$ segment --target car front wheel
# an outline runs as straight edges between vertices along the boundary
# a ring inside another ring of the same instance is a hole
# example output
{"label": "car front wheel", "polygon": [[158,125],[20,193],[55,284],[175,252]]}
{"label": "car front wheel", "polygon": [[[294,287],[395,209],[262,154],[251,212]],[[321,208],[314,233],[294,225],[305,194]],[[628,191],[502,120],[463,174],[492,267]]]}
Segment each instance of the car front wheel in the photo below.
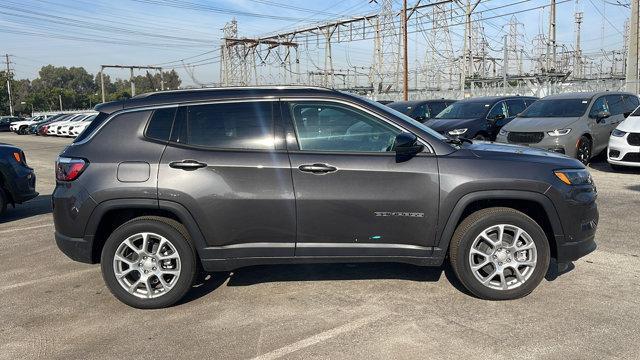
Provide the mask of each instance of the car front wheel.
{"label": "car front wheel", "polygon": [[101,264],[103,277],[112,294],[126,304],[138,308],[161,308],[170,306],[182,299],[192,286],[196,275],[196,252],[184,227],[174,220],[158,217],[139,217],[119,226],[108,238],[102,251]]}
{"label": "car front wheel", "polygon": [[451,241],[449,256],[453,269],[461,283],[474,295],[480,298],[492,300],[506,300],[520,298],[527,295],[535,289],[545,276],[550,262],[550,248],[544,231],[533,219],[521,212],[510,208],[497,207],[480,210],[467,217],[457,228]]}

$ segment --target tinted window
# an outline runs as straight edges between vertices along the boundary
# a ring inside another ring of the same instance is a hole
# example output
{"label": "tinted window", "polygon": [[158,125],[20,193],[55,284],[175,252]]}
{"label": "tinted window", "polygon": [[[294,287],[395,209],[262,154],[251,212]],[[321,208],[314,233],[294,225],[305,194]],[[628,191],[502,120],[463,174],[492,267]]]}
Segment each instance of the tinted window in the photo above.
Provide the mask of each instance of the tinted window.
{"label": "tinted window", "polygon": [[507,114],[506,109],[504,105],[504,102],[500,102],[496,103],[491,109],[489,113],[487,114],[487,118],[492,119],[499,115],[503,115],[507,118]]}
{"label": "tinted window", "polygon": [[509,117],[514,117],[525,110],[526,106],[523,100],[518,99],[514,99],[512,100],[508,100],[506,101],[508,108]]}
{"label": "tinted window", "polygon": [[170,136],[175,113],[175,108],[169,108],[165,109],[159,109],[154,111],[147,127],[146,134],[147,137],[155,139],[164,141],[168,141]]}
{"label": "tinted window", "polygon": [[406,102],[395,102],[387,104],[387,106],[402,113],[406,115],[411,115],[413,108],[411,105]]}
{"label": "tinted window", "polygon": [[529,106],[538,100],[539,99],[524,99],[525,103],[526,108],[527,107]]}
{"label": "tinted window", "polygon": [[429,109],[426,104],[420,104],[415,110],[412,117],[418,120],[423,121],[431,117],[431,115],[429,111]]}
{"label": "tinted window", "polygon": [[629,95],[623,95],[623,96],[625,103],[625,112],[633,112],[640,104],[640,102],[637,96]]}
{"label": "tinted window", "polygon": [[179,141],[191,145],[231,149],[274,149],[273,103],[269,102],[242,102],[240,103],[232,103],[190,106],[186,112],[186,129],[182,130],[184,135]]}
{"label": "tinted window", "polygon": [[437,115],[436,118],[441,119],[467,119],[480,118],[484,117],[492,105],[484,102],[470,101],[460,101],[462,102],[457,102],[450,105]]}
{"label": "tinted window", "polygon": [[79,136],[75,138],[73,142],[75,143],[79,142],[83,140],[93,133],[95,129],[97,129],[109,116],[108,114],[100,112],[96,117],[85,129]]}
{"label": "tinted window", "polygon": [[543,118],[548,117],[548,118],[559,117],[578,117],[584,115],[587,109],[589,103],[589,99],[552,99],[544,100],[545,99],[536,101],[528,107],[525,110],[520,117],[539,117]]}
{"label": "tinted window", "polygon": [[609,109],[605,100],[605,97],[599,97],[594,103],[590,111],[589,116],[595,118],[598,113],[604,111],[608,112],[610,110]]}
{"label": "tinted window", "polygon": [[435,103],[430,103],[429,106],[431,110],[431,115],[432,117],[437,115],[444,110],[447,106],[447,104],[443,102],[433,102]]}
{"label": "tinted window", "polygon": [[621,95],[607,95],[606,98],[611,115],[616,115],[623,114],[625,111],[625,105],[623,101],[623,99]]}
{"label": "tinted window", "polygon": [[357,152],[385,152],[392,151],[394,141],[396,136],[400,131],[374,117],[349,107],[337,104],[319,103],[291,103],[290,108],[299,144],[301,150]]}

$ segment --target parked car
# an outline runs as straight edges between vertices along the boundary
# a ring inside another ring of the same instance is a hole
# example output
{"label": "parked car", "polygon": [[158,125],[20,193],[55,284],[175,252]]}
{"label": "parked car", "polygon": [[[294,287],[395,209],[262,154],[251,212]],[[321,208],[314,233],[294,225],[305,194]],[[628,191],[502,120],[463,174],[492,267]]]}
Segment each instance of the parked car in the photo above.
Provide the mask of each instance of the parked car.
{"label": "parked car", "polygon": [[37,128],[42,125],[51,122],[60,120],[64,115],[65,114],[56,114],[44,119],[42,119],[36,122],[29,126],[26,132],[28,134],[37,134]]}
{"label": "parked car", "polygon": [[462,100],[454,103],[450,105],[432,119],[424,124],[446,136],[471,138],[481,140],[495,140],[496,136],[501,128],[508,123],[519,113],[523,111],[531,104],[538,99],[533,97],[509,96],[504,97],[481,97]]}
{"label": "parked car", "polygon": [[578,159],[584,164],[588,163],[593,156],[597,155],[607,147],[610,135],[619,123],[640,104],[637,96],[629,93],[619,92],[593,92],[591,93],[568,93],[548,96],[533,104],[519,116],[503,128],[498,136],[497,141],[506,143],[521,144],[561,153]]}
{"label": "parked car", "polygon": [[15,206],[36,197],[38,194],[35,189],[36,179],[33,169],[28,166],[26,160],[24,153],[20,148],[6,144],[0,144],[0,216],[5,212],[8,204]]}
{"label": "parked car", "polygon": [[447,107],[457,101],[453,100],[439,99],[441,100],[426,100],[404,101],[396,101],[386,105],[400,112],[422,123],[434,117]]}
{"label": "parked car", "polygon": [[11,131],[10,126],[12,122],[21,121],[22,119],[18,117],[4,116],[0,118],[0,131]]}
{"label": "parked car", "polygon": [[448,138],[404,115],[374,101],[328,89],[304,87],[249,87],[174,91],[141,95],[131,99],[98,105],[99,115],[60,155],[56,163],[56,186],[52,196],[57,247],[74,260],[91,263],[100,262],[105,283],[117,298],[133,307],[150,308],[170,306],[191,288],[199,265],[206,271],[226,271],[248,265],[305,262],[401,262],[439,267],[447,257],[460,281],[473,294],[484,299],[512,299],[527,295],[539,284],[547,272],[551,255],[559,262],[573,261],[594,250],[597,221],[596,191],[587,169],[578,160],[532,148]]}
{"label": "parked car", "polygon": [[10,126],[10,130],[20,135],[24,135],[28,133],[28,128],[32,125],[40,121],[45,120],[49,116],[41,115],[37,116],[12,122]]}
{"label": "parked car", "polygon": [[63,115],[54,119],[49,119],[46,121],[36,126],[36,135],[45,136],[47,135],[48,128],[51,124],[65,121],[74,116],[76,115],[74,114],[63,114]]}
{"label": "parked car", "polygon": [[68,132],[70,137],[75,137],[79,135],[89,126],[92,121],[96,118],[97,114],[93,115],[91,115],[85,118],[81,121],[69,127],[69,128]]}
{"label": "parked car", "polygon": [[88,115],[86,114],[76,114],[62,121],[59,121],[49,124],[47,131],[47,135],[52,136],[62,136],[61,130],[65,126],[72,122],[78,121],[86,117]]}
{"label": "parked car", "polygon": [[611,166],[615,170],[620,170],[626,167],[640,167],[640,108],[636,108],[629,116],[616,127],[611,134],[608,145],[607,159]]}
{"label": "parked car", "polygon": [[10,116],[3,116],[1,117],[0,118],[0,131],[11,131],[11,128],[10,128],[12,120],[13,121],[19,121],[15,118]]}

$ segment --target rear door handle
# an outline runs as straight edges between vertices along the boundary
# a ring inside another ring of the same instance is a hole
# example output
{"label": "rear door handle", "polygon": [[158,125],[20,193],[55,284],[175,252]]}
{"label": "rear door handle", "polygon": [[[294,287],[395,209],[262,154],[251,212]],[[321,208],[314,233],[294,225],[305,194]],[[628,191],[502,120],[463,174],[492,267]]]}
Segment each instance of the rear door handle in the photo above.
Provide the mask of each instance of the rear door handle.
{"label": "rear door handle", "polygon": [[299,166],[299,170],[305,172],[310,172],[316,174],[323,174],[337,171],[337,168],[326,164],[322,164],[316,163],[318,164],[303,165]]}
{"label": "rear door handle", "polygon": [[181,161],[178,161],[169,163],[169,167],[179,169],[186,170],[194,170],[205,167],[208,165],[205,163],[199,162],[195,160],[185,160]]}

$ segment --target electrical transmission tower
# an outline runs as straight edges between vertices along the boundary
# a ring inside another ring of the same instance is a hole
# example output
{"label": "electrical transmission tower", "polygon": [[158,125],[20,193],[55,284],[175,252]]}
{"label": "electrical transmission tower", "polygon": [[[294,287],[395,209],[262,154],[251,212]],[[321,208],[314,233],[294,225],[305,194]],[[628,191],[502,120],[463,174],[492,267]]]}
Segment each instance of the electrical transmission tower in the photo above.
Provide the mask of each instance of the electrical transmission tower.
{"label": "electrical transmission tower", "polygon": [[430,30],[427,37],[428,46],[426,50],[426,63],[424,67],[425,82],[428,90],[452,90],[455,86],[460,75],[459,71],[456,71],[454,64],[455,55],[452,43],[449,23],[449,19],[452,15],[452,11],[447,4],[441,3],[432,6]]}
{"label": "electrical transmission tower", "polygon": [[394,91],[399,90],[400,68],[401,59],[400,54],[400,39],[399,22],[396,22],[396,17],[393,10],[393,0],[379,0],[380,10],[378,17],[376,19],[376,34],[374,40],[374,56],[371,73],[374,95],[376,96]]}
{"label": "electrical transmission tower", "polygon": [[[252,77],[251,72],[254,68],[254,66],[248,66],[247,62],[249,55],[253,55],[255,46],[247,47],[245,42],[237,42],[238,36],[238,32],[237,21],[234,19],[223,27],[223,43],[221,46],[221,65],[220,69],[221,73],[220,79],[223,86],[244,86],[248,85]],[[255,65],[255,59],[251,56],[253,63]]]}
{"label": "electrical transmission tower", "polygon": [[523,62],[522,55],[520,51],[524,46],[524,36],[520,29],[524,28],[524,24],[520,23],[515,16],[512,16],[508,24],[507,46],[505,64],[507,74],[512,75],[522,75]]}

